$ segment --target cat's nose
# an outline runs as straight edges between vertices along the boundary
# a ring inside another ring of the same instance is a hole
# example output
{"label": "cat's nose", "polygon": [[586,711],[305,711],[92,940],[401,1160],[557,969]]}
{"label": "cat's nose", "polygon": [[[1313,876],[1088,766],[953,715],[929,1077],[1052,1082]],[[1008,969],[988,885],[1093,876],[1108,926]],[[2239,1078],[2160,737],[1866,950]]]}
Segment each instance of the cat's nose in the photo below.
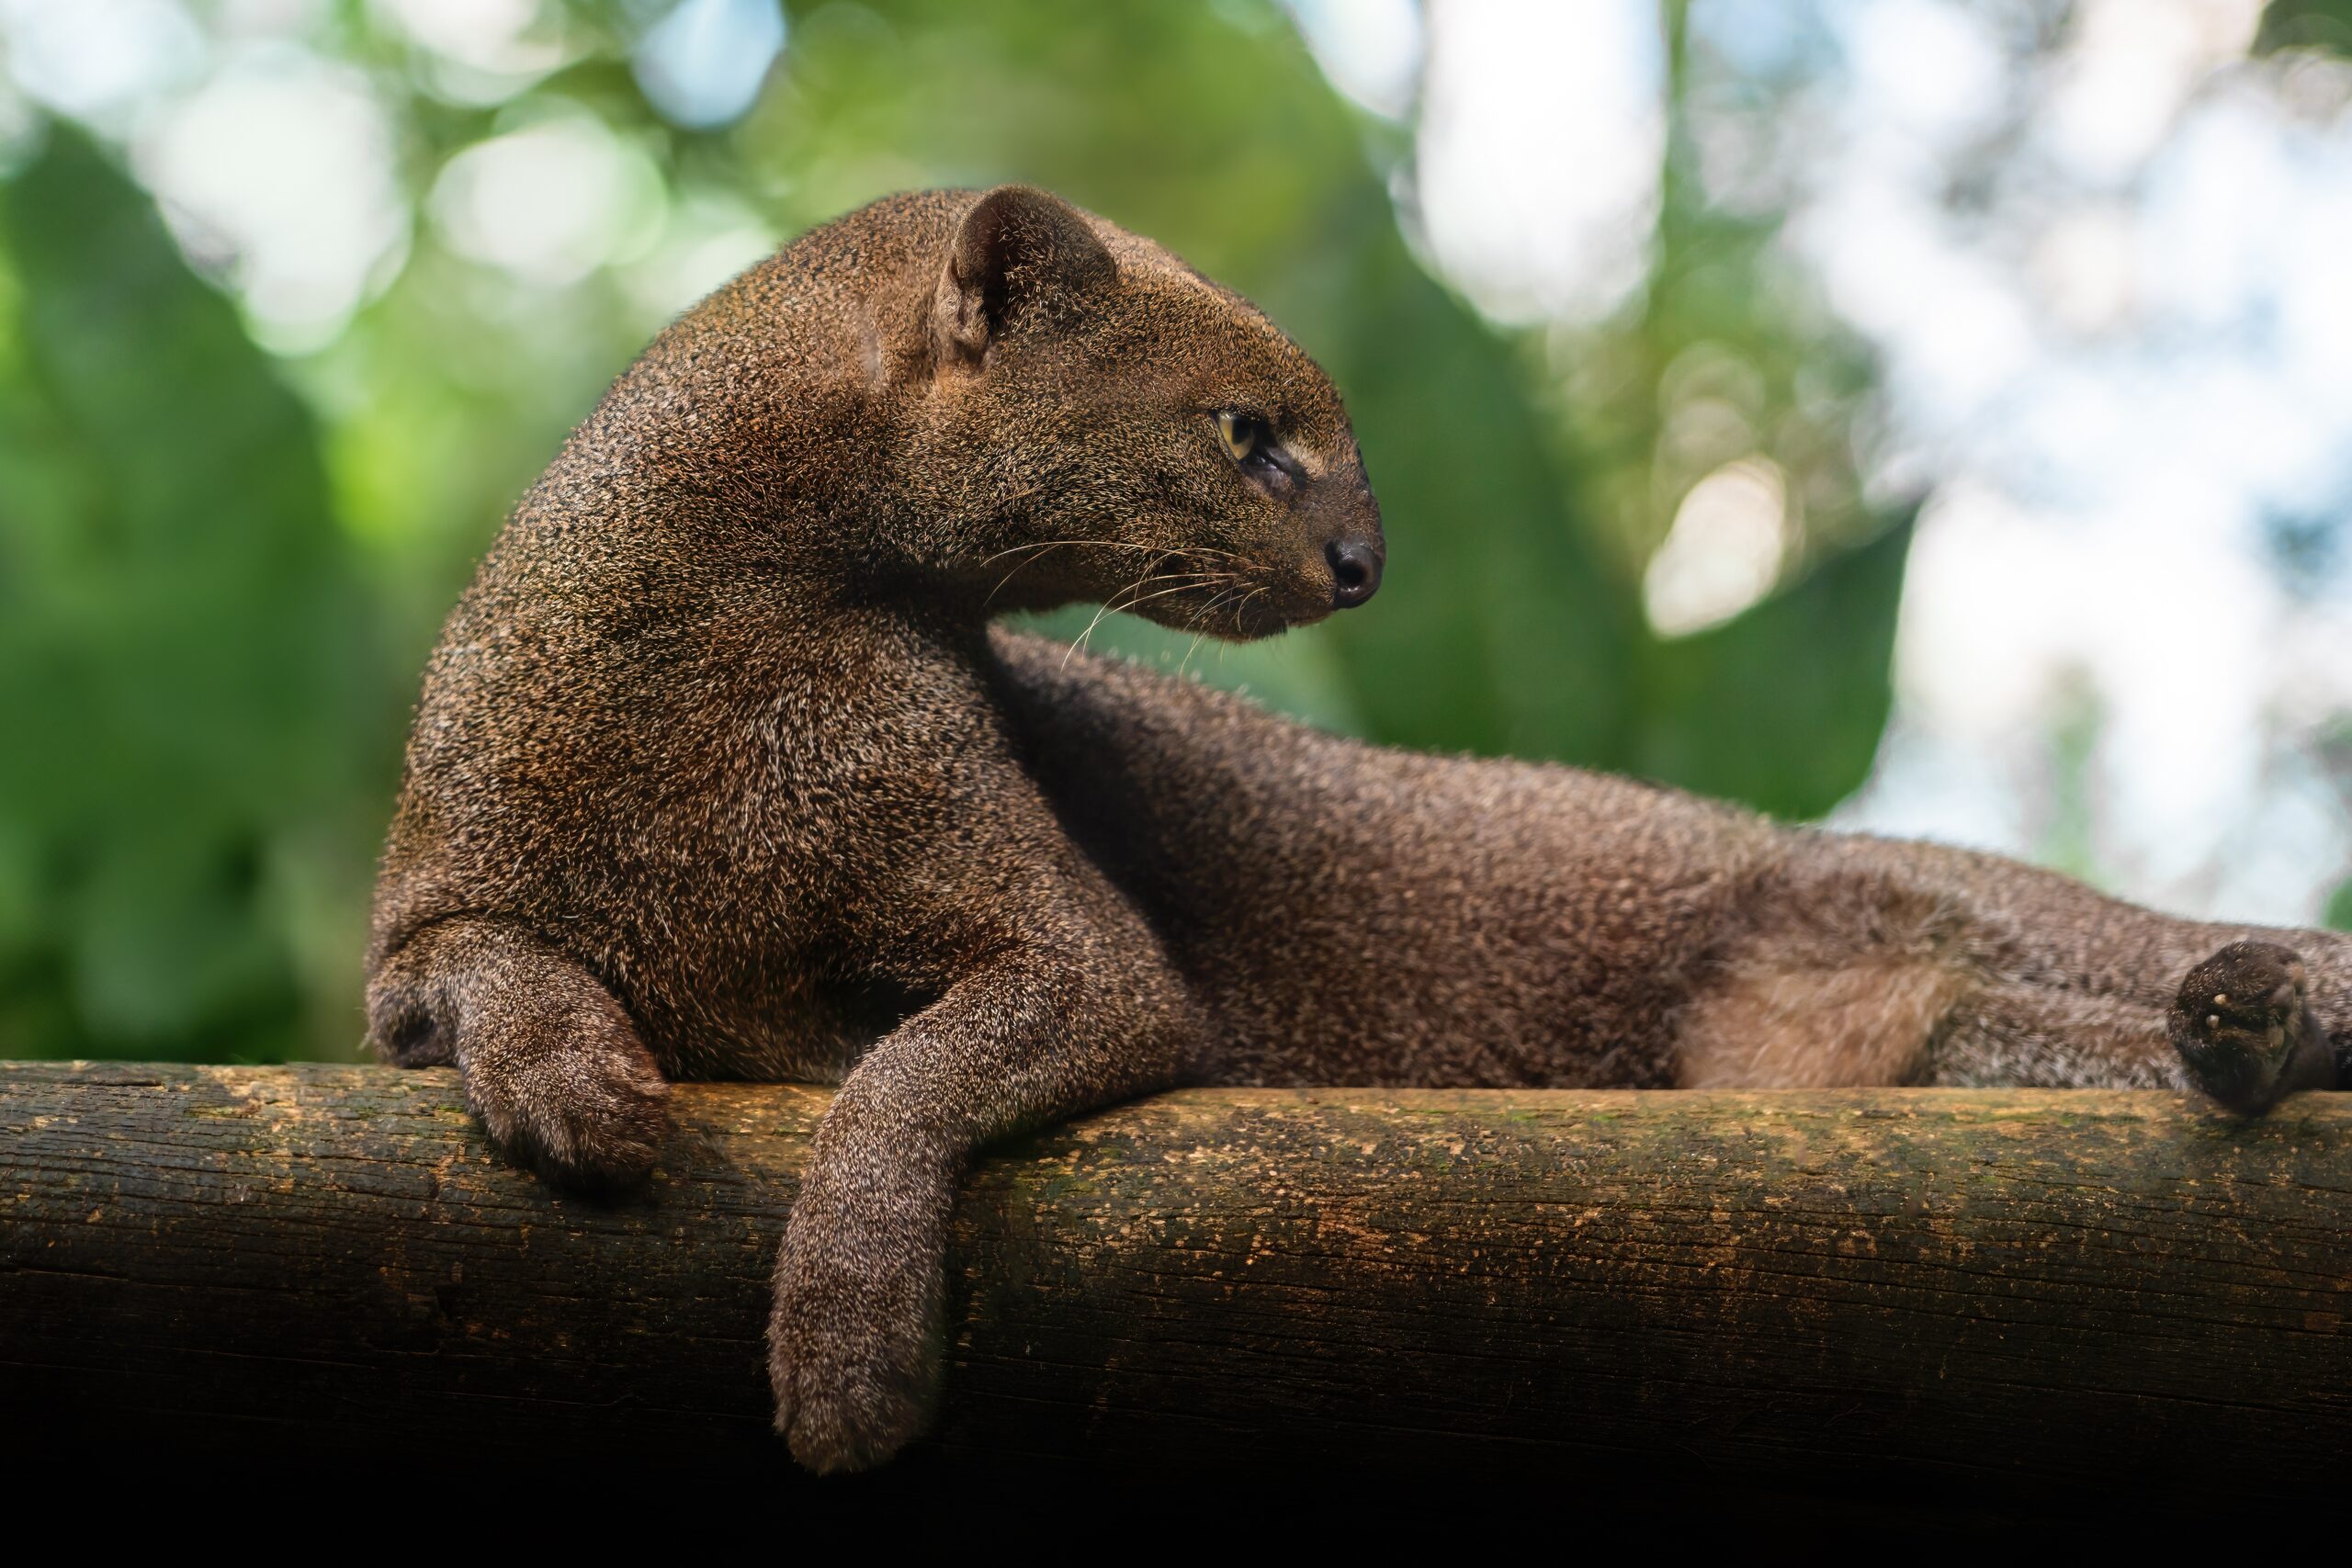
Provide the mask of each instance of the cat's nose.
{"label": "cat's nose", "polygon": [[1332,541],[1324,551],[1333,577],[1333,604],[1336,609],[1353,608],[1371,598],[1380,584],[1383,558],[1375,547],[1363,538],[1349,537]]}

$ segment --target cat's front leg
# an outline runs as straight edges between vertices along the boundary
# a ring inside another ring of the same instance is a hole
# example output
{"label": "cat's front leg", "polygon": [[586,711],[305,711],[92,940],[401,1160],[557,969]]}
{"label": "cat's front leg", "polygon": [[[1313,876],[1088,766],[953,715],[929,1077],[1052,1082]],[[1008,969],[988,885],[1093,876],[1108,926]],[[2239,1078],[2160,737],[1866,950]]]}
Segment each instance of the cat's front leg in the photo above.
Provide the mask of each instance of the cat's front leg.
{"label": "cat's front leg", "polygon": [[1180,1080],[1201,1035],[1193,1005],[1146,933],[1062,927],[1039,932],[967,974],[876,1046],[850,1074],[820,1127],[779,1254],[768,1345],[777,1426],[799,1462],[819,1472],[863,1469],[886,1460],[927,1427],[935,1399],[942,1359],[944,1250],[949,1219],[971,1155],[991,1141]]}

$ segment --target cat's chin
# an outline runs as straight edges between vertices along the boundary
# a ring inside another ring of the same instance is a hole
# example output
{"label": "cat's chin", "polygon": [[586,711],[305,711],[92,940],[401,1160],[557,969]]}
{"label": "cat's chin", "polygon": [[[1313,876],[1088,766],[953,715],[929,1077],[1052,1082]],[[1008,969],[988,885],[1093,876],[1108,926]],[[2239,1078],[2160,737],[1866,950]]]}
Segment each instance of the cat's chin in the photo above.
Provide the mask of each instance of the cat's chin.
{"label": "cat's chin", "polygon": [[1334,613],[1329,606],[1319,604],[1305,606],[1277,604],[1268,592],[1237,597],[1229,594],[1189,607],[1145,607],[1145,617],[1171,631],[1225,643],[1244,644],[1265,640],[1325,619]]}

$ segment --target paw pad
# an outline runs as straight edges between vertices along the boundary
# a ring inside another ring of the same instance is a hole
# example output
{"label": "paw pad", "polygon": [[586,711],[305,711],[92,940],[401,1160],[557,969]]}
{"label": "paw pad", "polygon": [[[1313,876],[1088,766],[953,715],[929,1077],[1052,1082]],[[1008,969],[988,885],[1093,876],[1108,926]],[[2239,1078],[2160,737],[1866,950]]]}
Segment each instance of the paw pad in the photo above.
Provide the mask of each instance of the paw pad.
{"label": "paw pad", "polygon": [[2169,1032],[2193,1081],[2222,1104],[2241,1112],[2256,1113],[2293,1089],[2317,1086],[2322,1065],[2331,1083],[2334,1072],[2325,1033],[2309,1005],[2307,967],[2293,951],[2267,942],[2244,941],[2229,944],[2188,972],[2168,1017]]}

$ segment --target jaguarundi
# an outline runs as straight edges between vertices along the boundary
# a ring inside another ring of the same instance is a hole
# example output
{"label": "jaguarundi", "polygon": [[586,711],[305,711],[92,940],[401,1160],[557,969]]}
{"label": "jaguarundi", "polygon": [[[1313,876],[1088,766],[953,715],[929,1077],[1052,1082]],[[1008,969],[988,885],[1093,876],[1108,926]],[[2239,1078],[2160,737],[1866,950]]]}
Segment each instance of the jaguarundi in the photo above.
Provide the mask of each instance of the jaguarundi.
{"label": "jaguarundi", "polygon": [[666,1080],[716,1076],[838,1084],[781,1244],[769,1340],[777,1425],[801,1462],[825,1472],[876,1464],[922,1430],[941,1360],[944,1236],[962,1171],[981,1145],[1107,1102],[1182,1083],[1505,1086],[2192,1085],[2245,1114],[2352,1066],[2352,938],[2178,921],[1993,855],[1788,827],[1665,789],[1552,765],[1419,755],[1317,734],[1227,694],[991,626],[997,613],[1092,602],[1222,638],[1263,637],[1371,600],[1385,565],[1382,519],[1339,395],[1309,358],[1256,310],[1159,246],[1030,187],[893,197],[808,234],[687,312],[622,376],[516,509],[451,618],[426,672],[377,895],[368,964],[369,1038],[394,1063],[453,1065],[495,1143],[559,1181],[623,1190],[649,1175],[663,1134]]}

